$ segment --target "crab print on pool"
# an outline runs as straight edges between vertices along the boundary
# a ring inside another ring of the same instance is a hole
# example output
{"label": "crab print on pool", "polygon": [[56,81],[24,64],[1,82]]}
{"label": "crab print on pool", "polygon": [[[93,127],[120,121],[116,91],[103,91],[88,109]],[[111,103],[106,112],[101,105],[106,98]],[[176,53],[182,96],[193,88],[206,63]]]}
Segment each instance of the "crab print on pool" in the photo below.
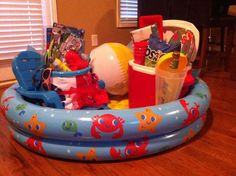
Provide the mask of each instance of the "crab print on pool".
{"label": "crab print on pool", "polygon": [[154,113],[151,109],[147,108],[144,112],[137,112],[136,115],[140,123],[139,124],[138,131],[148,131],[152,133],[154,133],[156,130],[157,125],[162,121],[162,117],[161,116]]}
{"label": "crab print on pool", "polygon": [[187,142],[188,141],[196,135],[196,132],[192,129],[190,129],[186,135],[184,137],[184,142]]}
{"label": "crab print on pool", "polygon": [[96,116],[92,118],[92,120],[91,135],[95,138],[100,139],[101,137],[100,133],[111,133],[112,137],[110,138],[114,139],[122,137],[124,132],[123,125],[125,122],[121,117],[117,117],[111,114],[104,114],[100,116]]}
{"label": "crab print on pool", "polygon": [[4,116],[5,116],[7,111],[9,110],[9,106],[8,101],[13,98],[14,98],[14,96],[10,96],[8,97],[7,97],[4,99],[3,100],[1,103],[1,106],[0,107],[2,111]]}
{"label": "crab print on pool", "polygon": [[95,148],[91,148],[88,150],[89,151],[85,153],[81,152],[77,152],[76,156],[81,160],[93,161],[97,160],[96,151],[96,149]]}
{"label": "crab print on pool", "polygon": [[44,149],[42,144],[42,140],[35,137],[32,137],[28,138],[28,140],[23,144],[27,145],[25,146],[35,152],[40,153],[44,155],[46,155],[46,153]]}
{"label": "crab print on pool", "polygon": [[27,120],[24,124],[24,126],[28,131],[37,136],[42,136],[45,134],[43,134],[46,127],[46,124],[43,122],[38,121],[37,116],[35,113],[28,122]]}
{"label": "crab print on pool", "polygon": [[187,118],[184,120],[183,125],[184,126],[190,125],[192,123],[199,118],[200,114],[199,110],[200,106],[199,104],[195,103],[194,104],[195,106],[190,108],[189,110],[189,106],[188,108],[189,104],[190,103],[188,103],[184,100],[182,99],[178,101],[180,102],[180,103],[183,107],[187,114]]}
{"label": "crab print on pool", "polygon": [[139,157],[146,155],[147,151],[147,147],[149,143],[149,141],[148,137],[144,137],[142,140],[134,141],[129,141],[126,146],[124,152],[124,157],[122,157],[122,153],[120,149],[117,150],[115,147],[111,147],[110,150],[110,154],[112,158],[118,160],[125,159],[129,159]]}
{"label": "crab print on pool", "polygon": [[205,113],[201,116],[201,118],[204,124],[206,121],[207,117]]}

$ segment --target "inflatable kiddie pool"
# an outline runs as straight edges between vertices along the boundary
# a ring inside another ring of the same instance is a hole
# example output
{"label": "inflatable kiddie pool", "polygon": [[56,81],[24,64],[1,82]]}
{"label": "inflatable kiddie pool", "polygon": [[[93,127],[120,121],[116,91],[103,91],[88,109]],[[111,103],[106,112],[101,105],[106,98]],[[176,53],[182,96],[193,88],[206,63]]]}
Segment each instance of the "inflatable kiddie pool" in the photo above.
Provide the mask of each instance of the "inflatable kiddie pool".
{"label": "inflatable kiddie pool", "polygon": [[[206,118],[206,112],[209,106],[211,97],[209,89],[205,82],[196,77],[196,82],[188,95],[178,100],[166,104],[136,108],[116,110],[105,109],[101,110],[91,110],[87,109],[79,110],[68,110],[45,107],[30,103],[24,99],[16,90],[20,86],[17,84],[13,85],[4,92],[1,98],[1,107],[7,119],[11,133],[15,140],[30,150],[43,155],[57,158],[77,160],[94,160],[98,161],[111,160],[122,160],[146,156],[170,149],[182,144],[190,139],[194,136],[203,128]],[[165,37],[173,36],[172,28],[179,30],[180,28],[189,29],[194,33],[195,38],[195,42],[192,42],[190,46],[195,46],[190,54],[194,58],[196,55],[199,39],[199,33],[193,25],[187,22],[172,20],[164,20],[163,24],[165,28]]]}
{"label": "inflatable kiddie pool", "polygon": [[22,145],[35,152],[48,156],[66,159],[79,160],[94,160],[98,161],[105,160],[114,160],[134,158],[145,156],[160,152],[177,146],[187,141],[197,134],[203,126],[206,119],[206,112],[209,106],[209,102],[211,98],[208,86],[202,80],[198,79],[190,94],[184,98],[162,105],[120,110],[67,110],[44,107],[33,104],[26,101],[16,92],[17,84],[13,85],[5,91],[1,99],[1,106],[4,111],[7,118],[12,136]]}

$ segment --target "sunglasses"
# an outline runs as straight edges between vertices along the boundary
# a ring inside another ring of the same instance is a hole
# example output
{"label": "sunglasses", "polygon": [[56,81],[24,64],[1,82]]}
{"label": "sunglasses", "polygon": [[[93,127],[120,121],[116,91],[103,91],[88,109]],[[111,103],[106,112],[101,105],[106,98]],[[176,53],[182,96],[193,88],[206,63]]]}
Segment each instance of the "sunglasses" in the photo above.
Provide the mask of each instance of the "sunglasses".
{"label": "sunglasses", "polygon": [[51,90],[51,82],[50,81],[52,70],[51,68],[47,68],[43,70],[42,75],[42,87],[43,89],[48,91]]}
{"label": "sunglasses", "polygon": [[44,69],[41,65],[40,67],[36,68],[32,75],[32,86],[33,86],[35,90],[39,90],[41,87],[41,74]]}

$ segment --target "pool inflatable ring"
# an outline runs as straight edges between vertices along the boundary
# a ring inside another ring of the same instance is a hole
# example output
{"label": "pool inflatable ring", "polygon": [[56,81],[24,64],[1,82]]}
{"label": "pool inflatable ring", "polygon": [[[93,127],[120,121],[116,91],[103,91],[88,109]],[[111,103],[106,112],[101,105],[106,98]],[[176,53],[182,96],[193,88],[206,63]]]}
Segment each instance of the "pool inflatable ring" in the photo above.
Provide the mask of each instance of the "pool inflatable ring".
{"label": "pool inflatable ring", "polygon": [[15,90],[18,86],[16,83],[5,91],[1,99],[1,107],[9,123],[12,136],[22,145],[35,152],[48,156],[66,159],[81,160],[94,160],[98,161],[105,160],[115,160],[135,158],[152,154],[172,148],[186,142],[199,132],[203,126],[206,119],[206,112],[209,106],[211,96],[207,84],[199,79],[190,93],[190,94],[184,98],[162,105],[120,110],[71,110],[55,109],[46,107],[42,107],[25,101]]}

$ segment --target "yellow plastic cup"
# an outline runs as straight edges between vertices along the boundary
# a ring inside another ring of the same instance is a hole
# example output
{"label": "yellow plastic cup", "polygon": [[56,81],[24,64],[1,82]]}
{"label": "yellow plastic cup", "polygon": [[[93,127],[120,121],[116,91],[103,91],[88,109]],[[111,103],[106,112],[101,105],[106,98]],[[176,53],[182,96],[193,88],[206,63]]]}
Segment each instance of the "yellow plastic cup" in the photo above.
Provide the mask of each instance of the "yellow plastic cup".
{"label": "yellow plastic cup", "polygon": [[188,60],[186,56],[182,53],[180,53],[179,63],[178,65],[178,69],[175,70],[175,69],[170,68],[170,67],[172,60],[171,60],[173,52],[169,52],[171,53],[168,53],[162,56],[157,63],[156,67],[160,69],[161,70],[173,72],[181,72],[185,69],[188,64]]}
{"label": "yellow plastic cup", "polygon": [[156,104],[161,104],[170,102],[176,100],[179,96],[186,76],[188,71],[191,67],[187,67],[188,62],[187,57],[183,54],[181,52],[177,70],[170,67],[173,52],[172,52],[161,57],[157,64],[155,69],[156,75]]}

